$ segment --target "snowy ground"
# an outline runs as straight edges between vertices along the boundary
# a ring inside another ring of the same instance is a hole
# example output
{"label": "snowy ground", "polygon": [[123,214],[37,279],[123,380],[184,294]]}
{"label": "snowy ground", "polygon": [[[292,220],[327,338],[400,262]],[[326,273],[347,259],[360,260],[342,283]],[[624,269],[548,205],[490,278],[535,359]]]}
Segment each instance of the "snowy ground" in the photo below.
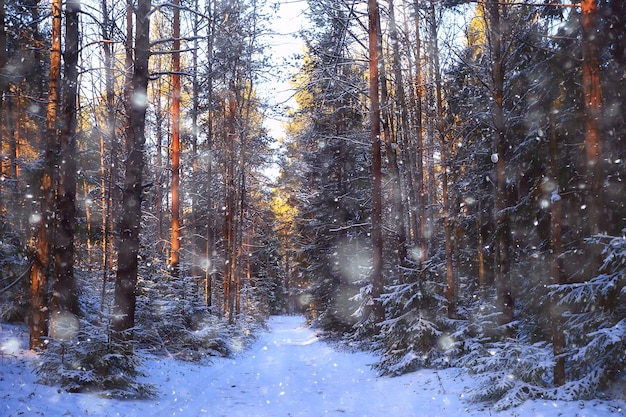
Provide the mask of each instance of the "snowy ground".
{"label": "snowy ground", "polygon": [[254,345],[234,359],[220,359],[209,367],[160,358],[146,360],[147,380],[159,389],[159,396],[154,400],[134,401],[107,400],[91,394],[69,394],[52,387],[37,385],[29,364],[35,359],[33,353],[20,349],[26,341],[25,328],[2,325],[0,331],[0,416],[62,416],[66,417],[95,416],[153,417],[162,416],[260,417],[321,416],[395,417],[518,416],[565,417],[626,416],[626,403],[597,401],[577,402],[530,401],[515,409],[497,413],[483,405],[470,403],[464,397],[465,389],[473,383],[471,377],[457,369],[438,371],[426,370],[395,378],[379,378],[368,366],[376,360],[371,354],[342,351],[319,340],[314,331],[304,326],[302,317],[272,317],[269,323],[270,331],[262,334]]}

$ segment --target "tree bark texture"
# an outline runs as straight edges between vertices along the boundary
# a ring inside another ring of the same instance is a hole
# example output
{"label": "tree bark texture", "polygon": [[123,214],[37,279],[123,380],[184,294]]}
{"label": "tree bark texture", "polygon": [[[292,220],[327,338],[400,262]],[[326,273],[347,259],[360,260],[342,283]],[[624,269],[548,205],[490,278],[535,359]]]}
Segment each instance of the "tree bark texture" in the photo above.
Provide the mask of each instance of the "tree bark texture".
{"label": "tree bark texture", "polygon": [[50,57],[49,87],[46,114],[46,127],[44,161],[41,187],[42,195],[41,216],[36,239],[35,250],[35,258],[30,276],[31,313],[30,322],[30,336],[29,345],[31,349],[43,348],[43,339],[48,333],[48,276],[51,264],[51,242],[53,238],[55,189],[54,188],[54,173],[56,162],[57,144],[59,132],[57,124],[60,89],[61,65],[61,19],[62,5],[61,0],[53,0],[52,5],[52,37]]}
{"label": "tree bark texture", "polygon": [[599,12],[597,0],[581,0],[582,51],[583,65],[583,86],[585,117],[585,140],[587,180],[587,186],[589,190],[588,206],[589,210],[591,234],[595,234],[603,231],[601,207],[603,206],[602,199],[602,185],[603,181],[601,173],[602,137],[602,88],[600,80],[600,72],[598,38],[599,37],[598,28]]}
{"label": "tree bark texture", "polygon": [[180,197],[179,193],[180,179],[180,107],[181,93],[180,70],[180,0],[173,0],[173,32],[172,73],[172,107],[171,111],[172,121],[171,164],[172,162],[171,207],[172,212],[171,221],[171,242],[170,265],[172,276],[178,277],[179,273],[180,251],[181,238],[180,233]]}
{"label": "tree bark texture", "polygon": [[51,314],[59,314],[63,312],[68,312],[78,316],[79,311],[78,300],[73,264],[74,260],[74,235],[76,212],[76,154],[78,78],[79,32],[79,22],[80,0],[69,0],[66,4],[66,11],[63,92],[63,111],[60,126],[59,156],[58,160],[59,168],[59,181],[57,193],[56,216],[58,223],[56,230],[54,243],[54,273],[53,294],[51,302]]}
{"label": "tree bark texture", "polygon": [[138,0],[136,18],[135,56],[131,82],[129,124],[128,122],[127,141],[126,178],[125,178],[122,203],[123,209],[120,221],[118,267],[115,285],[114,299],[113,330],[119,333],[124,332],[134,327],[135,319],[136,292],[139,248],[140,244],[139,234],[141,222],[142,182],[142,173],[144,165],[145,123],[147,100],[148,64],[150,53],[149,47],[150,17],[151,4],[150,0]]}
{"label": "tree bark texture", "polygon": [[378,31],[378,4],[376,0],[368,0],[368,18],[369,22],[368,29],[369,51],[369,84],[370,106],[369,112],[370,118],[370,137],[372,148],[372,196],[371,235],[373,252],[372,259],[372,295],[373,303],[372,308],[373,318],[376,323],[381,322],[384,318],[384,309],[380,297],[384,288],[383,273],[383,250],[382,227],[382,164],[381,149],[380,126],[379,82]]}

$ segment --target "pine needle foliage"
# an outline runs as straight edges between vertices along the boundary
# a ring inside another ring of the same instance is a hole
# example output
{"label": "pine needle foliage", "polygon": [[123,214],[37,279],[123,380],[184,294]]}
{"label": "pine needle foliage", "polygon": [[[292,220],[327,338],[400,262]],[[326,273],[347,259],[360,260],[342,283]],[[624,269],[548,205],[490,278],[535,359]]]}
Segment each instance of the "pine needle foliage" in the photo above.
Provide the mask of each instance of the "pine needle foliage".
{"label": "pine needle foliage", "polygon": [[[433,365],[433,360],[442,355],[437,346],[437,340],[443,333],[440,326],[435,319],[436,315],[433,310],[440,302],[434,292],[427,289],[429,283],[417,282],[389,286],[387,293],[382,296],[383,304],[387,312],[387,319],[381,323],[379,336],[380,340],[381,359],[374,367],[383,375],[390,375],[395,376]],[[434,282],[429,287],[436,286]]]}
{"label": "pine needle foliage", "polygon": [[105,397],[129,399],[134,398],[146,398],[153,397],[156,393],[155,387],[150,384],[139,381],[138,378],[144,375],[140,369],[142,363],[141,356],[133,353],[133,348],[126,341],[122,342],[116,340],[98,327],[83,320],[81,324],[81,329],[73,340],[65,341],[52,338],[47,340],[46,349],[40,353],[40,359],[36,368],[40,384],[59,386],[69,392],[95,392]]}
{"label": "pine needle foliage", "polygon": [[548,379],[553,366],[553,359],[550,345],[544,342],[530,344],[526,341],[511,339],[507,340],[485,343],[480,350],[476,350],[465,356],[465,360],[471,371],[476,373],[477,384],[469,393],[473,401],[480,401],[493,402],[494,409],[501,410],[519,405],[527,399],[541,397],[549,385]]}
{"label": "pine needle foliage", "polygon": [[603,246],[602,256],[604,260],[598,275],[588,281],[552,287],[553,292],[561,296],[561,306],[566,308],[565,321],[567,344],[570,348],[566,353],[570,383],[558,390],[566,398],[590,397],[613,380],[621,372],[625,371],[626,354],[626,228],[621,236],[597,236],[589,240],[589,244]]}

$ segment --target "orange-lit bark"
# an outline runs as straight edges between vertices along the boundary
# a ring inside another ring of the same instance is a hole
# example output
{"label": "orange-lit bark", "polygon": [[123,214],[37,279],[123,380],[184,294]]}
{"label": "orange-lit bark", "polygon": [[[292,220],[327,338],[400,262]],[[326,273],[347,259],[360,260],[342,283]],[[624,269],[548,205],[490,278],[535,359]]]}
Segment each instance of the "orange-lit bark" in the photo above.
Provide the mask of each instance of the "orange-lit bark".
{"label": "orange-lit bark", "polygon": [[383,252],[382,229],[382,163],[380,129],[379,77],[378,34],[378,4],[376,0],[368,0],[368,12],[369,24],[368,28],[369,50],[369,84],[370,106],[369,112],[370,118],[370,137],[372,149],[372,199],[371,234],[373,254],[372,259],[372,293],[373,303],[372,308],[373,318],[376,323],[381,322],[384,318],[384,309],[380,297],[382,293],[384,284],[383,279]]}
{"label": "orange-lit bark", "polygon": [[41,216],[35,244],[35,257],[30,276],[31,313],[30,322],[30,334],[29,347],[34,349],[43,347],[43,339],[48,333],[48,320],[47,289],[51,250],[51,240],[53,236],[53,218],[55,191],[53,184],[56,152],[58,137],[57,119],[58,115],[61,66],[61,16],[62,4],[61,0],[53,0],[51,9],[52,23],[48,101],[46,113],[46,136],[44,162],[41,187],[42,199]]}
{"label": "orange-lit bark", "polygon": [[224,314],[229,318],[229,322],[233,322],[234,316],[235,277],[237,257],[236,236],[237,236],[236,213],[236,183],[234,170],[235,160],[235,120],[237,109],[237,101],[233,92],[228,102],[228,107],[226,110],[226,143],[228,155],[227,159],[226,192],[226,205],[224,227],[224,234],[226,249],[225,255],[227,262],[223,280]]}
{"label": "orange-lit bark", "polygon": [[599,49],[597,45],[599,12],[597,0],[582,0],[580,5],[581,9],[582,44],[583,70],[583,88],[585,108],[585,142],[588,186],[590,189],[589,200],[590,225],[592,234],[601,232],[602,213],[600,212],[602,205],[602,180],[599,168],[600,157],[602,153],[602,95],[600,79]]}
{"label": "orange-lit bark", "polygon": [[173,43],[172,66],[172,136],[171,151],[172,173],[171,198],[172,198],[171,239],[170,267],[173,276],[178,276],[179,272],[180,253],[180,198],[179,194],[180,176],[180,101],[181,95],[180,72],[180,0],[173,0],[173,35],[174,39]]}

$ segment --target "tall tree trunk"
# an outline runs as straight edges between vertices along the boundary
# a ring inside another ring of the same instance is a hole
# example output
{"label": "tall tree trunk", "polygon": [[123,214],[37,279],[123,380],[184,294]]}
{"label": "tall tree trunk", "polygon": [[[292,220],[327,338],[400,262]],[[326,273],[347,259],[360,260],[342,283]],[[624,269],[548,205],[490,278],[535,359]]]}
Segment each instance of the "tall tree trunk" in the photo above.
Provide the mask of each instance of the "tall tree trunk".
{"label": "tall tree trunk", "polygon": [[156,199],[157,223],[156,227],[157,237],[157,242],[156,249],[159,254],[165,253],[164,222],[163,192],[165,183],[164,179],[163,158],[163,132],[164,114],[162,102],[163,83],[161,77],[156,82],[155,124],[155,138],[156,142],[155,159],[155,164],[156,188],[155,193]]}
{"label": "tall tree trunk", "polygon": [[239,203],[237,224],[238,223],[236,240],[237,244],[237,260],[235,278],[236,283],[235,300],[235,312],[238,317],[241,313],[242,281],[245,264],[247,257],[247,247],[244,236],[245,233],[244,226],[246,210],[246,199],[245,151],[245,137],[242,138],[239,172],[240,179],[239,180],[238,199]]}
{"label": "tall tree trunk", "polygon": [[127,138],[127,144],[126,175],[124,185],[121,218],[120,216],[118,266],[115,285],[113,319],[112,323],[113,329],[123,339],[127,337],[119,334],[134,327],[135,317],[136,293],[139,248],[140,242],[139,235],[141,220],[141,213],[142,173],[144,165],[145,121],[147,102],[148,62],[150,54],[149,43],[151,0],[138,0],[136,15],[136,21],[135,56],[131,86],[132,90],[128,94],[131,98],[129,105],[130,109]]}
{"label": "tall tree trunk", "polygon": [[19,194],[19,187],[18,167],[19,149],[18,147],[19,129],[18,125],[19,121],[19,108],[16,108],[15,104],[17,104],[18,98],[16,97],[12,97],[9,89],[8,88],[3,99],[6,110],[5,129],[9,147],[9,173],[11,188],[11,193],[7,199],[11,204],[14,210],[18,208],[13,205]]}
{"label": "tall tree trunk", "polygon": [[587,181],[589,192],[588,204],[590,219],[590,233],[595,234],[603,231],[602,216],[601,210],[603,206],[602,180],[600,161],[602,150],[602,90],[600,80],[600,72],[598,39],[599,35],[598,30],[599,13],[597,0],[581,0],[582,49],[583,67],[583,88],[585,108],[585,138]]}
{"label": "tall tree trunk", "polygon": [[484,258],[484,241],[485,241],[483,229],[483,210],[480,198],[477,203],[476,218],[476,232],[478,239],[477,249],[478,275],[478,279],[479,289],[481,297],[484,297],[486,288],[487,287],[486,282],[485,259]]}
{"label": "tall tree trunk", "polygon": [[[5,122],[7,125],[7,131],[9,127],[8,118],[9,120],[8,113],[6,120],[2,117],[5,113],[5,96],[8,91],[8,82],[6,76],[7,50],[7,41],[5,23],[6,13],[4,0],[0,0],[0,154],[3,148],[3,144],[5,133],[3,128]],[[4,183],[4,181],[0,181],[0,218],[3,218],[6,208],[5,200],[2,195]],[[0,176],[3,170],[2,160],[0,160]]]}
{"label": "tall tree trunk", "polygon": [[446,263],[446,295],[448,318],[456,318],[456,286],[455,275],[453,265],[453,247],[451,227],[451,220],[452,214],[449,200],[448,179],[448,168],[447,164],[448,154],[448,146],[446,142],[444,121],[442,85],[438,43],[437,25],[436,18],[434,0],[430,0],[430,22],[429,26],[431,39],[431,58],[433,61],[433,70],[435,82],[435,98],[437,125],[436,130],[440,144],[441,166],[442,197],[443,211],[442,215],[444,223],[444,239]]}
{"label": "tall tree trunk", "polygon": [[373,300],[372,310],[374,322],[379,323],[384,319],[384,309],[380,297],[384,288],[383,275],[383,250],[382,227],[382,164],[381,149],[380,126],[379,82],[378,31],[378,4],[376,0],[368,0],[368,12],[369,24],[368,28],[369,50],[369,84],[370,106],[369,112],[370,118],[370,136],[372,147],[372,197],[371,234],[373,254],[372,259],[372,291],[371,295]]}
{"label": "tall tree trunk", "polygon": [[[379,81],[380,85],[381,101],[384,121],[382,125],[383,129],[383,136],[385,140],[389,162],[388,166],[390,171],[392,190],[391,197],[393,208],[393,216],[395,220],[397,245],[396,251],[398,258],[398,265],[402,268],[400,274],[408,266],[407,259],[407,238],[405,218],[406,209],[405,208],[402,184],[402,177],[398,162],[400,150],[400,144],[398,138],[404,134],[404,120],[400,121],[402,127],[395,137],[391,131],[391,127],[394,119],[387,86],[387,77],[385,69],[383,49],[382,42],[379,42],[379,66],[380,76]],[[395,69],[398,57],[397,53],[397,37],[392,38],[392,45],[394,45],[394,56],[392,60]],[[394,71],[396,78],[396,93],[399,89],[403,94],[403,87],[397,84],[402,81],[397,78],[398,73]],[[379,14],[377,26],[379,40],[382,36],[380,21],[380,16]],[[392,18],[393,25],[391,31],[395,35],[395,20]],[[393,13],[393,1],[390,0],[390,14]],[[399,101],[398,104],[401,110],[406,104]],[[405,108],[402,112],[406,115]]]}
{"label": "tall tree trunk", "polygon": [[213,303],[212,299],[214,271],[216,270],[214,261],[215,253],[215,218],[213,208],[212,185],[213,187],[213,173],[212,169],[213,161],[213,124],[214,120],[213,103],[213,77],[214,77],[212,65],[213,61],[213,51],[215,31],[215,1],[209,0],[206,5],[206,14],[209,19],[207,34],[208,73],[207,86],[208,103],[207,138],[207,150],[208,154],[207,163],[206,181],[207,193],[207,221],[205,254],[206,258],[205,283],[205,305],[207,309],[211,308]]}
{"label": "tall tree trunk", "polygon": [[173,35],[174,39],[173,43],[172,64],[172,111],[171,109],[172,120],[171,164],[172,162],[171,207],[172,212],[171,221],[171,244],[170,265],[172,276],[178,277],[179,273],[180,249],[181,240],[180,231],[180,198],[179,194],[180,174],[180,103],[181,95],[180,72],[180,0],[173,0]]}
{"label": "tall tree trunk", "polygon": [[414,4],[415,18],[415,30],[416,34],[415,49],[416,62],[415,63],[415,112],[416,124],[415,129],[417,145],[417,194],[416,203],[417,205],[419,230],[416,230],[418,246],[418,259],[421,278],[424,279],[424,264],[427,258],[428,252],[426,236],[426,199],[424,179],[424,144],[422,120],[423,120],[422,101],[423,91],[422,80],[421,57],[420,14],[418,1],[415,0]]}
{"label": "tall tree trunk", "polygon": [[[102,25],[103,47],[105,62],[106,125],[101,138],[101,168],[102,234],[102,282],[100,312],[100,321],[104,313],[106,289],[108,281],[111,219],[112,195],[113,184],[115,177],[114,173],[117,168],[117,164],[115,164],[116,146],[115,95],[115,87],[113,33],[113,24],[109,15],[107,0],[101,2],[103,21]],[[105,165],[105,139],[108,139],[110,146],[110,161],[107,182],[107,171]]]}
{"label": "tall tree trunk", "polygon": [[[502,47],[502,28],[500,14],[500,3],[495,0],[491,0],[487,3],[489,31],[491,45],[492,77],[493,87],[492,94],[493,100],[492,113],[494,126],[494,152],[491,157],[495,165],[496,182],[495,189],[495,213],[497,262],[495,283],[496,287],[498,308],[500,313],[500,324],[505,325],[513,321],[514,315],[514,302],[512,293],[510,273],[511,253],[511,233],[508,214],[506,209],[508,205],[505,162],[508,146],[505,130],[505,121],[503,103],[504,73],[504,63]],[[506,336],[511,332],[505,331]]]}
{"label": "tall tree trunk", "polygon": [[[66,10],[64,68],[63,110],[59,144],[60,152],[58,161],[60,173],[57,194],[57,217],[58,225],[56,229],[54,256],[54,274],[53,293],[51,303],[51,323],[56,323],[55,315],[65,311],[78,316],[79,310],[73,264],[74,260],[74,234],[76,211],[76,157],[77,123],[78,71],[79,37],[79,22],[80,0],[69,0],[66,4]],[[51,333],[54,338],[57,329],[51,327]]]}
{"label": "tall tree trunk", "polygon": [[93,264],[93,249],[92,238],[93,234],[91,221],[92,223],[91,206],[89,196],[89,185],[86,176],[82,176],[82,188],[84,201],[86,202],[85,207],[86,240],[87,249],[87,266],[89,271],[91,271]]}
{"label": "tall tree trunk", "polygon": [[236,191],[236,182],[234,169],[235,159],[235,120],[237,108],[237,101],[234,93],[231,93],[226,111],[226,145],[227,149],[226,198],[226,206],[224,226],[226,268],[223,282],[224,314],[232,323],[234,313],[233,309],[235,271],[237,259],[236,249],[236,206],[237,202]]}
{"label": "tall tree trunk", "polygon": [[48,274],[50,269],[51,241],[53,237],[55,188],[53,184],[56,161],[56,154],[58,135],[57,121],[58,115],[61,69],[61,19],[62,5],[61,0],[53,0],[52,5],[52,38],[50,58],[49,86],[46,117],[46,133],[44,161],[41,187],[42,195],[41,216],[36,241],[34,261],[30,276],[31,314],[29,326],[30,334],[29,347],[34,349],[43,347],[43,339],[48,333],[48,311],[47,298]]}
{"label": "tall tree trunk", "polygon": [[[198,158],[198,128],[199,100],[198,63],[198,55],[199,43],[198,39],[199,29],[199,17],[197,13],[194,13],[193,24],[194,48],[193,46],[192,61],[193,74],[192,81],[192,116],[191,139],[192,153],[191,157],[192,169],[192,180],[191,219],[191,225],[192,235],[190,242],[192,255],[191,270],[191,274],[194,282],[197,288],[196,295],[199,295],[200,273],[201,275],[199,254],[200,242],[199,205],[198,179],[199,175]],[[199,10],[199,1],[195,0],[195,10]]]}
{"label": "tall tree trunk", "polygon": [[[565,283],[562,267],[562,248],[561,244],[562,230],[561,226],[562,216],[562,200],[559,194],[559,176],[558,153],[558,144],[554,119],[554,112],[549,112],[551,137],[550,142],[550,160],[552,181],[555,188],[550,199],[551,203],[551,247],[552,251],[551,268],[552,285],[561,285]],[[556,294],[551,301],[551,312],[553,351],[555,358],[555,363],[553,372],[554,380],[554,385],[559,386],[564,385],[566,381],[565,366],[565,335],[563,331],[563,318],[560,305],[560,297]]]}

